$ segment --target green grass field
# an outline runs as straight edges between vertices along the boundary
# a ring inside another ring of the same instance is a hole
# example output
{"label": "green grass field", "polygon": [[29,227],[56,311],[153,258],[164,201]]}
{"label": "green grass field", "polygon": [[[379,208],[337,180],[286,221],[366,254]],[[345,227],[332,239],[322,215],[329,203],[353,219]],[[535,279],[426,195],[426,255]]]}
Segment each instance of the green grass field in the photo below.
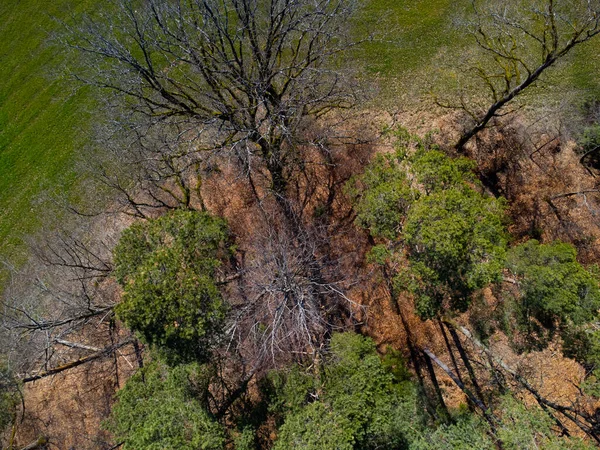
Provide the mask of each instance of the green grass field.
{"label": "green grass field", "polygon": [[89,109],[93,98],[84,90],[77,90],[65,75],[70,62],[67,52],[58,46],[50,44],[50,34],[60,27],[55,18],[66,19],[71,13],[92,5],[92,1],[57,0],[46,2],[36,0],[0,1],[0,257],[21,260],[24,256],[22,238],[42,226],[48,218],[43,208],[34,201],[44,189],[69,183],[74,177],[72,166],[73,155],[82,147],[88,137]]}
{"label": "green grass field", "polygon": [[[43,226],[49,216],[36,199],[45,189],[68,185],[76,178],[72,168],[74,159],[89,138],[89,131],[92,118],[93,98],[89,90],[79,88],[65,75],[73,64],[72,56],[59,46],[49,44],[49,35],[61,27],[52,17],[66,18],[70,15],[93,7],[96,3],[89,0],[55,0],[51,2],[36,0],[7,0],[0,3],[0,258],[22,259],[25,254],[22,238]],[[470,43],[469,38],[452,24],[469,0],[371,0],[361,11],[353,25],[358,36],[374,32],[377,40],[364,44],[353,53],[353,63],[365,68],[367,73],[395,86],[392,90],[384,92],[390,104],[396,101],[395,93],[408,92],[421,80],[426,79],[435,58],[446,50],[454,51]],[[560,77],[565,84],[575,86],[585,96],[593,95],[600,98],[600,39],[577,51],[574,65],[561,69]]]}
{"label": "green grass field", "polygon": [[[361,11],[354,26],[358,37],[373,33],[375,40],[364,44],[353,53],[353,63],[365,67],[368,73],[377,75],[381,82],[384,102],[388,106],[404,94],[412,95],[424,92],[430,82],[442,83],[442,90],[445,82],[444,75],[440,75],[436,65],[441,63],[455,69],[462,53],[474,45],[474,40],[459,23],[467,17],[470,10],[471,0],[371,0]],[[554,93],[559,98],[564,90],[574,91],[581,100],[600,97],[600,37],[575,49],[566,61],[546,72],[555,87]],[[376,104],[382,104],[379,98]]]}
{"label": "green grass field", "polygon": [[360,12],[357,18],[355,29],[359,36],[373,35],[374,40],[361,46],[357,55],[368,71],[385,77],[398,78],[408,71],[413,71],[426,64],[443,47],[449,44],[456,46],[463,45],[465,39],[457,33],[452,24],[452,18],[457,9],[457,3],[467,3],[466,1],[438,0],[416,1],[412,0],[372,0]]}

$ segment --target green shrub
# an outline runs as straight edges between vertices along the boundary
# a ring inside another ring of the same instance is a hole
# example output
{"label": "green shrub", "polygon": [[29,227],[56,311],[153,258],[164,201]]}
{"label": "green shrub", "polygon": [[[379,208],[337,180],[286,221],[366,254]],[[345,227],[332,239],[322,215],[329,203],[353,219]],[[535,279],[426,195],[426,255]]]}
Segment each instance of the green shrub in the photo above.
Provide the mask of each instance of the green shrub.
{"label": "green shrub", "polygon": [[177,211],[153,220],[137,223],[124,232],[115,250],[115,276],[124,289],[122,301],[116,308],[117,317],[133,330],[139,333],[142,339],[149,344],[166,350],[165,354],[174,360],[179,358],[183,361],[204,361],[209,357],[211,349],[219,342],[227,309],[217,285],[216,276],[222,260],[228,256],[228,236],[225,222],[208,214],[190,211]]}
{"label": "green shrub", "polygon": [[594,124],[584,128],[583,132],[578,142],[581,148],[581,153],[583,154],[588,152],[600,146],[600,124]]}
{"label": "green shrub", "polygon": [[170,367],[158,361],[153,361],[131,377],[117,395],[117,402],[113,408],[110,419],[105,423],[105,427],[113,433],[116,441],[123,441],[123,450],[219,450],[225,448],[225,434],[223,428],[207,414],[207,407],[198,399],[208,390],[208,380],[206,369],[195,363]]}

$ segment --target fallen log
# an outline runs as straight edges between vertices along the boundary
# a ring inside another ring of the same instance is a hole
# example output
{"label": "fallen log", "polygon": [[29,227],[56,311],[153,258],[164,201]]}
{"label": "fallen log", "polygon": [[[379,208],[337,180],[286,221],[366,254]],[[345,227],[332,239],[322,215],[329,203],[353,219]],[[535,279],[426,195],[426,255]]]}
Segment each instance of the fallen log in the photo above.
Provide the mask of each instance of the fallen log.
{"label": "fallen log", "polygon": [[29,383],[49,376],[54,375],[89,362],[109,355],[121,348],[134,342],[133,339],[129,339],[110,346],[97,352],[87,356],[53,368],[41,372],[35,375],[24,377],[20,380],[24,383]]}
{"label": "fallen log", "polygon": [[[537,403],[555,420],[556,424],[560,427],[563,434],[568,436],[569,433],[565,426],[552,414],[547,410],[549,408],[560,413],[570,420],[589,436],[600,444],[600,438],[595,430],[596,422],[592,416],[584,412],[565,405],[561,405],[547,399],[540,394],[529,382],[510,367],[476,338],[472,334],[469,330],[464,327],[457,324],[450,320],[444,320],[444,322],[458,330],[464,335],[476,346],[489,356],[493,361],[509,374],[534,397]],[[578,415],[590,424],[588,425],[579,420]]]}

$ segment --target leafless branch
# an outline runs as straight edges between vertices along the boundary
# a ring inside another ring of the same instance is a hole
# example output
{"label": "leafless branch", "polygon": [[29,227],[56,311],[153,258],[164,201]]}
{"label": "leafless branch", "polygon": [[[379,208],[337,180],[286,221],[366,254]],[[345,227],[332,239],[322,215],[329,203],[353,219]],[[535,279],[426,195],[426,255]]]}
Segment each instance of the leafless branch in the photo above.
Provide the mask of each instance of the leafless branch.
{"label": "leafless branch", "polygon": [[490,124],[493,120],[507,113],[506,108],[513,103],[513,100],[538,82],[543,74],[551,67],[564,58],[576,47],[596,37],[600,32],[600,3],[596,0],[591,1],[585,0],[570,1],[562,0],[537,0],[533,2],[505,2],[494,4],[473,0],[474,20],[470,25],[470,31],[483,55],[484,62],[479,62],[473,66],[474,77],[480,80],[473,86],[480,92],[473,92],[471,96],[480,96],[484,92],[488,103],[481,106],[475,101],[466,102],[461,94],[461,101],[452,107],[467,112],[474,120],[474,124],[465,131],[456,145],[457,150],[461,151],[467,142]]}
{"label": "leafless branch", "polygon": [[95,169],[101,182],[119,193],[130,214],[144,218],[154,210],[179,207],[198,207],[202,172],[208,170],[210,155],[226,154],[247,173],[265,170],[270,175],[267,184],[284,207],[289,171],[302,160],[298,156],[298,135],[307,122],[337,109],[349,108],[355,103],[357,94],[350,79],[334,68],[333,59],[357,43],[348,37],[348,20],[355,8],[355,1],[325,0],[271,0],[259,3],[248,0],[196,0],[175,3],[163,0],[136,3],[130,0],[117,0],[114,13],[107,20],[84,17],[77,26],[65,25],[69,32],[66,43],[88,57],[88,63],[77,76],[84,81],[117,96],[123,117],[115,117],[113,136],[127,132],[128,140],[115,146],[116,167],[108,161],[111,170]]}

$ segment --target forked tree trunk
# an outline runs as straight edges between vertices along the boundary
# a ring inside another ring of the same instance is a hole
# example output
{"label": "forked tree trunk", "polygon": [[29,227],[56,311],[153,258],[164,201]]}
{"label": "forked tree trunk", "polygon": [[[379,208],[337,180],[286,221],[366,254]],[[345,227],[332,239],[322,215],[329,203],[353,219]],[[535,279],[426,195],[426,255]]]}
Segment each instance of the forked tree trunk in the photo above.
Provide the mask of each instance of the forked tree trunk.
{"label": "forked tree trunk", "polygon": [[463,346],[454,328],[450,326],[446,323],[447,327],[459,352],[461,358],[467,370],[470,379],[476,394],[479,399],[483,402],[484,398],[482,391],[477,380],[476,374]]}

